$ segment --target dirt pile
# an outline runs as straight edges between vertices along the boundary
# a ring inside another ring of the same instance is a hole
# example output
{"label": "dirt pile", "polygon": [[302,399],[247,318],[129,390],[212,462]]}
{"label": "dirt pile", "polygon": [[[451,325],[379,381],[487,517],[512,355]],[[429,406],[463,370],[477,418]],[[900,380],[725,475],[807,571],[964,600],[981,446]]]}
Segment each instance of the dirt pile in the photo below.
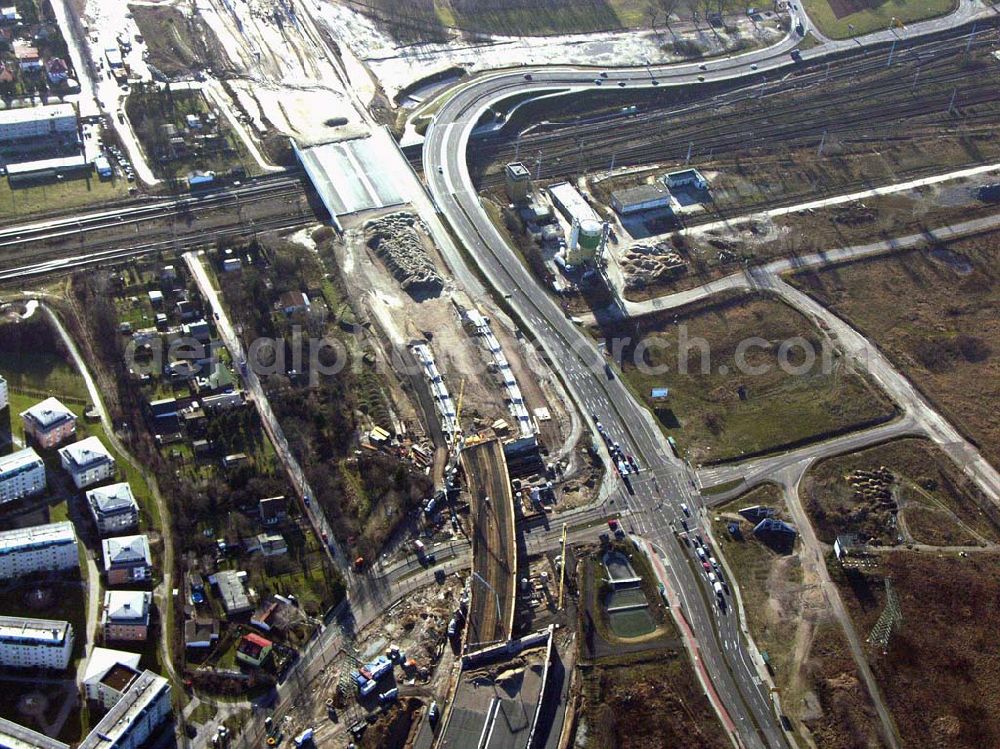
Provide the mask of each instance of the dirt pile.
{"label": "dirt pile", "polygon": [[404,212],[398,212],[365,222],[364,227],[367,245],[381,258],[403,289],[414,296],[435,296],[439,294],[444,284],[424,244],[425,227],[415,215]]}

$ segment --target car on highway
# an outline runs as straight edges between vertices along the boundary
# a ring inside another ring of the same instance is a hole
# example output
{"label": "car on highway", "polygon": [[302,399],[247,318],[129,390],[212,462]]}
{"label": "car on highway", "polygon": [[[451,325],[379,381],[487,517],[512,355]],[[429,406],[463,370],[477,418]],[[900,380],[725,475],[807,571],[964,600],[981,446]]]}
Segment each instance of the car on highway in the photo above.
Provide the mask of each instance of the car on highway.
{"label": "car on highway", "polygon": [[706,64],[700,64],[699,67],[700,70],[705,71],[707,70],[707,68]]}
{"label": "car on highway", "polygon": [[651,81],[651,85],[656,86],[660,85],[659,84],[659,81],[656,79],[652,79]]}
{"label": "car on highway", "polygon": [[438,166],[438,172],[439,174],[443,174],[443,166]]}
{"label": "car on highway", "polygon": [[600,77],[605,79],[608,78],[608,74],[605,70],[600,73]]}
{"label": "car on highway", "polygon": [[524,79],[527,81],[531,81],[533,78],[533,77],[530,73],[524,75]]}
{"label": "car on highway", "polygon": [[702,538],[699,534],[695,534],[695,540],[697,544],[699,547],[704,546],[704,543]]}
{"label": "car on highway", "polygon": [[624,87],[626,86],[626,82],[624,81],[619,81],[618,84],[619,87]]}
{"label": "car on highway", "polygon": [[705,81],[705,77],[703,75],[699,75],[698,77],[698,81],[700,82],[704,82]]}
{"label": "car on highway", "polygon": [[685,516],[690,517],[691,515],[690,511],[686,503],[681,503],[680,507],[683,512]]}
{"label": "car on highway", "polygon": [[790,55],[793,60],[797,62],[802,62],[801,52],[797,49],[791,51]]}
{"label": "car on highway", "polygon": [[750,65],[751,70],[756,70],[758,69],[758,65],[754,63]]}
{"label": "car on highway", "polygon": [[702,566],[706,572],[710,571],[711,569],[710,565],[706,562],[702,562]]}

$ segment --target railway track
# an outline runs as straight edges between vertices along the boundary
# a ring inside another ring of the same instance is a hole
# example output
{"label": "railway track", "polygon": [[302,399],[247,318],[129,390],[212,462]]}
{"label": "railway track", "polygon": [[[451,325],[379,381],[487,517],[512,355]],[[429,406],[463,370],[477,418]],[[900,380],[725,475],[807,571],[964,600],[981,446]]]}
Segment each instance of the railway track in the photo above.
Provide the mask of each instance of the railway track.
{"label": "railway track", "polygon": [[836,67],[821,65],[771,81],[757,82],[681,104],[636,112],[628,117],[593,117],[584,122],[551,123],[521,135],[504,134],[503,139],[484,140],[471,167],[481,189],[501,185],[503,175],[491,169],[519,155],[532,165],[531,158],[541,151],[543,161],[535,166],[543,180],[607,167],[612,161],[621,166],[685,159],[690,155],[719,157],[779,143],[784,148],[818,143],[824,133],[846,140],[883,140],[895,128],[904,128],[911,139],[915,130],[952,122],[951,99],[965,113],[961,120],[962,127],[985,127],[996,122],[995,112],[977,112],[974,108],[998,101],[997,69],[970,68],[963,63],[967,49],[980,57],[1000,45],[1000,32],[990,27],[971,40],[964,36],[909,45],[892,51],[893,65],[889,66],[889,49],[839,62]]}

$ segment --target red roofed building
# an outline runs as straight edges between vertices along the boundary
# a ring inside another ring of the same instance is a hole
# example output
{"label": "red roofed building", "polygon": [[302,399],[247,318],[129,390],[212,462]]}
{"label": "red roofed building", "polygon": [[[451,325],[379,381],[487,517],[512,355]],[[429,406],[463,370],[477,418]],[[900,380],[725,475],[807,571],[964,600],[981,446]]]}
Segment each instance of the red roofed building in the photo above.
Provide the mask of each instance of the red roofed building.
{"label": "red roofed building", "polygon": [[255,633],[251,633],[244,636],[241,640],[237,648],[236,657],[239,661],[255,667],[260,667],[270,653],[273,647],[273,642]]}

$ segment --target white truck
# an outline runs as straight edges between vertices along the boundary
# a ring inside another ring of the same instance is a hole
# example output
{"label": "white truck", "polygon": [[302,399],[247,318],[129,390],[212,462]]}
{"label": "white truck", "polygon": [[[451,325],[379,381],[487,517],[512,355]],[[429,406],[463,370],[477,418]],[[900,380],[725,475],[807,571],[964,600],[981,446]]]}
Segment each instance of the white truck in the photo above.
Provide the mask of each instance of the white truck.
{"label": "white truck", "polygon": [[724,596],[724,591],[721,582],[716,581],[713,586],[715,592],[718,598],[722,600]]}

